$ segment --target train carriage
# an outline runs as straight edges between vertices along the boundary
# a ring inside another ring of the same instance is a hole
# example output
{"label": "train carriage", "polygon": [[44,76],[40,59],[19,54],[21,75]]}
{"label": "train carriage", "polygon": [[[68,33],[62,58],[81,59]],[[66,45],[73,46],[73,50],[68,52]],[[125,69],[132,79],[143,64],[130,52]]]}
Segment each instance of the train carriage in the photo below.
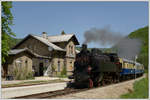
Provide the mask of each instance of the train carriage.
{"label": "train carriage", "polygon": [[122,65],[122,71],[119,73],[122,75],[133,75],[140,74],[144,73],[144,66],[141,64],[134,61],[128,60],[123,58],[119,58],[119,60]]}
{"label": "train carriage", "polygon": [[135,62],[133,61],[122,58],[119,58],[120,62],[122,65],[122,71],[119,73],[122,75],[134,74],[135,72],[135,65],[134,67]]}

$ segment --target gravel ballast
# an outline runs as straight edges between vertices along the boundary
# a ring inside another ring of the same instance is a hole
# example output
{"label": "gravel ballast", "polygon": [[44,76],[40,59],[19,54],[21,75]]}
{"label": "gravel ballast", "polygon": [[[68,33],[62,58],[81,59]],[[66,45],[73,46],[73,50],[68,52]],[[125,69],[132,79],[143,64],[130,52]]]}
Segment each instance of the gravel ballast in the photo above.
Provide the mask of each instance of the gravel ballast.
{"label": "gravel ballast", "polygon": [[107,86],[94,89],[93,89],[86,91],[72,94],[61,96],[56,97],[55,99],[66,99],[64,98],[69,99],[111,99],[120,98],[120,95],[130,92],[134,91],[133,90],[133,83],[138,80],[142,79],[142,78],[146,76],[141,76],[143,77],[138,78],[134,80],[135,79],[127,81],[120,83]]}

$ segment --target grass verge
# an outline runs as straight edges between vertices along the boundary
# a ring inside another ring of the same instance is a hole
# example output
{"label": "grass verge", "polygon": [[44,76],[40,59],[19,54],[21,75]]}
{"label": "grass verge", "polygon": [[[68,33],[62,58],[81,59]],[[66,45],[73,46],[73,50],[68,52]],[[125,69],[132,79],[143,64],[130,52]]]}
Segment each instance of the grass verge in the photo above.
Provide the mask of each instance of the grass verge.
{"label": "grass verge", "polygon": [[148,98],[148,89],[149,91],[148,86],[148,77],[144,78],[138,81],[135,81],[133,88],[134,88],[134,91],[123,95],[121,95],[121,98],[125,99],[130,98],[136,98],[134,99],[138,98],[141,99],[142,98],[146,98],[144,99]]}

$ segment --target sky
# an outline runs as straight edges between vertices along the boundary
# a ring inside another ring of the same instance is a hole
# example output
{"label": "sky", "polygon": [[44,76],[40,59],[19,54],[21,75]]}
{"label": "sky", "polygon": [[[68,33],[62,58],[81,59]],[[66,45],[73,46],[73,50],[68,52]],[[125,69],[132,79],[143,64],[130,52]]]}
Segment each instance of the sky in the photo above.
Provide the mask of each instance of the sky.
{"label": "sky", "polygon": [[[79,41],[81,46],[84,41],[84,32],[92,28],[103,28],[109,26],[110,26],[113,31],[118,32],[119,32],[124,35],[128,35],[129,33],[134,31],[140,28],[144,27],[148,25],[148,2],[101,2],[103,1],[95,2],[49,2],[29,2],[25,1],[27,2],[13,2],[13,7],[11,10],[14,17],[13,24],[15,25],[11,26],[12,30],[16,35],[17,38],[23,38],[29,34],[41,35],[43,31],[44,32],[47,32],[48,35],[56,35],[60,34],[63,29],[66,33],[74,33]],[[89,48],[95,47],[106,48],[110,46],[104,46],[97,44],[93,43],[89,43],[88,46]]]}

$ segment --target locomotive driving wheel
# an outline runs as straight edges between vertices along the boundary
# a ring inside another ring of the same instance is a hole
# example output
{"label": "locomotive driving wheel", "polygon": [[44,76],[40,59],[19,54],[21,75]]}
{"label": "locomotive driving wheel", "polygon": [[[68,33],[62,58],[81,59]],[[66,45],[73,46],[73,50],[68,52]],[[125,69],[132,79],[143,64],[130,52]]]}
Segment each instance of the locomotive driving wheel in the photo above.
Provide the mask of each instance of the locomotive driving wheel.
{"label": "locomotive driving wheel", "polygon": [[101,82],[103,78],[103,73],[101,72],[97,73],[94,75],[94,80],[93,81],[94,87],[96,87],[101,86]]}

